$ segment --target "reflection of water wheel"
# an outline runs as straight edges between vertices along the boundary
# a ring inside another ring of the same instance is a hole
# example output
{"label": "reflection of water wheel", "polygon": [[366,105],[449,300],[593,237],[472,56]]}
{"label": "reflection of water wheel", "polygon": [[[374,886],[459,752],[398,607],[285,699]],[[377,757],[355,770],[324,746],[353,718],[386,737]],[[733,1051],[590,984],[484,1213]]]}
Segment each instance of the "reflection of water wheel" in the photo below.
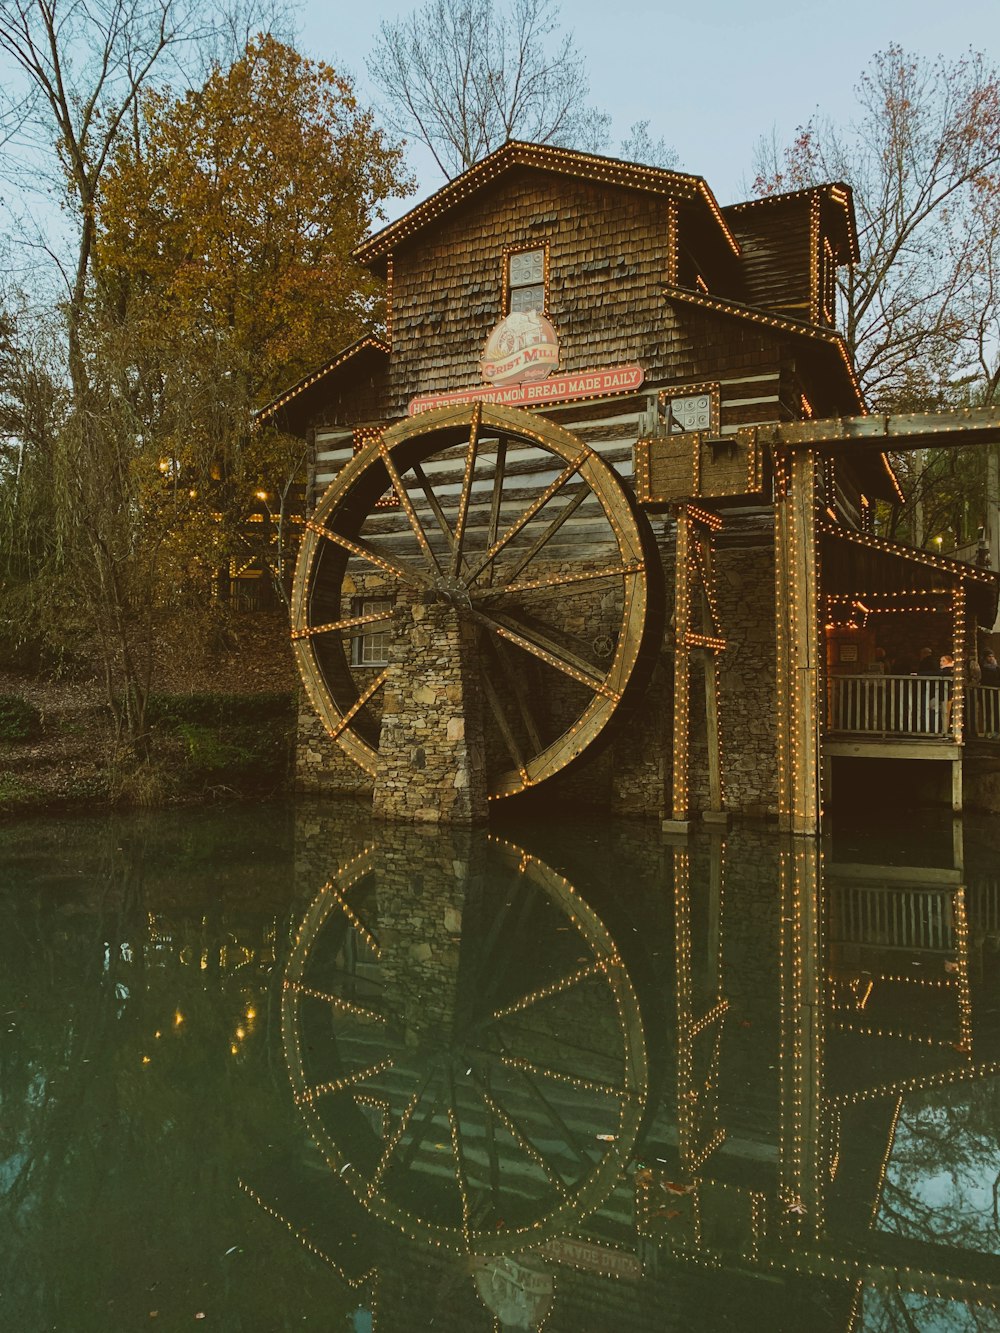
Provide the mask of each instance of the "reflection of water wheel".
{"label": "reflection of water wheel", "polygon": [[549,867],[504,842],[483,843],[483,862],[447,907],[438,882],[457,886],[450,860],[439,878],[423,869],[421,889],[403,894],[371,851],[356,859],[320,892],[301,925],[285,976],[282,1018],[283,1040],[296,1102],[328,1163],[366,1209],[415,1238],[478,1256],[515,1253],[560,1233],[604,1202],[629,1160],[645,1104],[648,1071],[637,999],[614,942],[592,910]]}
{"label": "reflection of water wheel", "polygon": [[563,769],[598,740],[647,679],[660,638],[659,565],[648,524],[612,468],[578,438],[553,423],[522,411],[478,404],[422,412],[369,441],[345,466],[307,523],[295,578],[292,619],[296,653],[308,693],[329,732],[358,764],[374,773],[377,768],[381,692],[387,677],[384,655],[396,597],[415,594],[445,601],[476,627],[479,674],[485,698],[487,785],[491,797],[515,794]]}

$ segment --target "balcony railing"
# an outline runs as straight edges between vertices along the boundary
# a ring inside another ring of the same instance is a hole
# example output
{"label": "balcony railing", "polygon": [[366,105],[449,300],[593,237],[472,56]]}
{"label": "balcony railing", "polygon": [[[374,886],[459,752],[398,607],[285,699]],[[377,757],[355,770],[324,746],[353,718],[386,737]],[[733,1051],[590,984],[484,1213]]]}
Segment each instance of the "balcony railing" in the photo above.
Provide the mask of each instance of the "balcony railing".
{"label": "balcony railing", "polygon": [[831,675],[828,684],[828,731],[832,734],[901,735],[920,737],[941,737],[951,734],[951,708],[952,682],[948,677],[905,675]]}
{"label": "balcony railing", "polygon": [[951,953],[955,947],[955,910],[956,890],[950,889],[904,888],[857,885],[838,887],[831,897],[831,940],[838,944],[852,944],[882,949]]}
{"label": "balcony railing", "polygon": [[1000,688],[980,685],[972,687],[968,692],[967,732],[971,737],[1000,741]]}

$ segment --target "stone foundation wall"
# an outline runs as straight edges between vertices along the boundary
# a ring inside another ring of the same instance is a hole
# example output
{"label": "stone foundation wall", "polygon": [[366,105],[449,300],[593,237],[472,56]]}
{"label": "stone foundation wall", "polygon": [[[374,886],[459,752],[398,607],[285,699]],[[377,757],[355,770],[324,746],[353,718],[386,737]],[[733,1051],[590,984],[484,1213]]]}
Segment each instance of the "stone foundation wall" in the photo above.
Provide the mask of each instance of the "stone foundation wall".
{"label": "stone foundation wall", "polygon": [[300,691],[298,711],[295,770],[295,787],[297,792],[314,795],[371,797],[374,785],[372,777],[350,759],[330,736],[304,693]]}
{"label": "stone foundation wall", "polygon": [[725,809],[754,816],[777,813],[777,775],[775,709],[775,616],[774,549],[724,549],[716,553],[714,564],[722,627],[728,645],[721,662],[721,696],[720,719]]}

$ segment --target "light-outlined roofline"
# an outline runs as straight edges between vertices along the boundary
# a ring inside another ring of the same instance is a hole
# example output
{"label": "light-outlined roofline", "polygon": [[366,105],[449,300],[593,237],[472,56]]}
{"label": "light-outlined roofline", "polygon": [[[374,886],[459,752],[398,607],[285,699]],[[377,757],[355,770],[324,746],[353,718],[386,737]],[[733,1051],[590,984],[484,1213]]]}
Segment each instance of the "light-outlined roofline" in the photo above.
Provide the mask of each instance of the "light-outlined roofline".
{"label": "light-outlined roofline", "polygon": [[737,302],[683,288],[665,286],[661,288],[664,297],[672,302],[690,305],[706,311],[740,319],[799,337],[806,337],[837,352],[857,402],[860,414],[867,414],[862,392],[842,335],[834,330]]}
{"label": "light-outlined roofline", "polygon": [[367,238],[352,253],[359,263],[379,271],[395,248],[510,170],[526,167],[622,187],[694,204],[700,203],[713,217],[726,244],[735,257],[740,255],[740,247],[706,181],[700,176],[627,162],[623,160],[550,145],[510,140],[441,188],[401,217]]}
{"label": "light-outlined roofline", "polygon": [[390,349],[387,343],[372,335],[366,335],[344,349],[329,361],[308,374],[284,391],[276,398],[256,411],[254,417],[255,424],[262,424],[282,410],[307,390],[342,367],[363,351],[369,348],[388,357]]}

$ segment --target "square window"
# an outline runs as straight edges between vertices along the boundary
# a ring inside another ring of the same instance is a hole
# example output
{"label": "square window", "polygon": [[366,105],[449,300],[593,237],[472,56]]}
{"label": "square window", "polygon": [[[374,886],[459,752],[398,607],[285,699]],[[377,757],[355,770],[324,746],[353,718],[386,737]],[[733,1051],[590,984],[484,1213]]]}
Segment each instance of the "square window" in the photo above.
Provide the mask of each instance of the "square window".
{"label": "square window", "polygon": [[[386,626],[381,624],[372,624],[371,632],[358,634],[351,639],[351,666],[385,666],[388,662],[388,651],[390,632]],[[385,597],[358,597],[351,600],[351,616],[361,616],[391,611],[394,599]]]}
{"label": "square window", "polygon": [[525,311],[535,311],[542,312],[544,308],[544,286],[533,286],[521,288],[511,288],[509,313],[515,313]]}
{"label": "square window", "polygon": [[665,390],[659,394],[660,417],[668,434],[696,431],[713,434],[719,433],[719,384],[700,384]]}

